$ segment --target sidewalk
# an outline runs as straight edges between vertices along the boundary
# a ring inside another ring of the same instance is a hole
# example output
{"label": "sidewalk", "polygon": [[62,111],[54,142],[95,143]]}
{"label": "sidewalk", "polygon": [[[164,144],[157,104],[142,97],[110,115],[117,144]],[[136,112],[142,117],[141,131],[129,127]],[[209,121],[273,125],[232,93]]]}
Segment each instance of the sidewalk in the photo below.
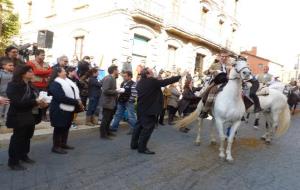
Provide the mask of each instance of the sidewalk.
{"label": "sidewalk", "polygon": [[[50,126],[50,122],[41,122],[40,124],[36,125],[36,128],[34,133],[34,137],[39,136],[41,136],[51,134],[53,133],[53,127]],[[78,115],[76,120],[77,128],[71,128],[70,131],[76,131],[88,129],[99,128],[100,125],[98,124],[93,126],[89,126],[85,125],[85,113],[80,113],[82,114]],[[1,128],[0,126],[0,141],[2,145],[4,141],[9,141],[12,134],[12,130],[2,126]],[[120,128],[128,124],[121,121],[120,124]],[[5,142],[4,144],[6,144]]]}

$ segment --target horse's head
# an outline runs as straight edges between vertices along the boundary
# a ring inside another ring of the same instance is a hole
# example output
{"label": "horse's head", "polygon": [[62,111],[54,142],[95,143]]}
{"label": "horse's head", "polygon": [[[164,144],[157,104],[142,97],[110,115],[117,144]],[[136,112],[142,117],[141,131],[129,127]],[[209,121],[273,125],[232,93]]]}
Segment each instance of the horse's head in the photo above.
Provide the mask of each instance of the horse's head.
{"label": "horse's head", "polygon": [[233,66],[232,70],[234,70],[229,74],[231,75],[230,78],[239,78],[243,80],[249,80],[251,76],[251,71],[248,64],[246,59],[242,57],[238,57],[232,65]]}

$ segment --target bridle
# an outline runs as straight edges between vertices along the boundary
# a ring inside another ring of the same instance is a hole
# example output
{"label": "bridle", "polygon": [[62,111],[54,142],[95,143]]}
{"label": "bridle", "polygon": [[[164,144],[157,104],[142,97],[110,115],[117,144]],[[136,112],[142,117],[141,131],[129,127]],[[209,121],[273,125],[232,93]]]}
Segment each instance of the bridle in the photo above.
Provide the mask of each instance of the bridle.
{"label": "bridle", "polygon": [[[233,66],[236,72],[236,73],[240,74],[244,69],[249,69],[249,67],[245,66],[246,67],[242,67],[239,71],[236,67],[236,64],[233,65]],[[232,78],[227,79],[229,80],[233,80],[242,79],[239,77],[236,77]]]}

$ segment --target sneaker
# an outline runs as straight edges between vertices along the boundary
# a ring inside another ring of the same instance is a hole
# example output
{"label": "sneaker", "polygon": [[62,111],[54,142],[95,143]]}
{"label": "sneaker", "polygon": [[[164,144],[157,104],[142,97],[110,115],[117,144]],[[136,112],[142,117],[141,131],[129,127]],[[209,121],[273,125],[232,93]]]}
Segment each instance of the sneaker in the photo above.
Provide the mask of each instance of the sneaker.
{"label": "sneaker", "polygon": [[76,129],[78,128],[76,124],[74,123],[72,123],[71,128]]}

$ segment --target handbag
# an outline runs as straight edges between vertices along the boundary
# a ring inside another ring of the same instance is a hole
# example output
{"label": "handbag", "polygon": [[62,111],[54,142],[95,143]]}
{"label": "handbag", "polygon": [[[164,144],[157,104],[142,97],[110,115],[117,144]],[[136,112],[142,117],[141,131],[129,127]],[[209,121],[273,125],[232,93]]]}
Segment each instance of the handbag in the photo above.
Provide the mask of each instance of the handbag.
{"label": "handbag", "polygon": [[32,113],[34,117],[35,125],[39,124],[42,120],[42,110],[36,107],[37,108],[33,108]]}
{"label": "handbag", "polygon": [[77,113],[83,112],[84,110],[81,106],[77,105],[76,104],[74,112]]}

